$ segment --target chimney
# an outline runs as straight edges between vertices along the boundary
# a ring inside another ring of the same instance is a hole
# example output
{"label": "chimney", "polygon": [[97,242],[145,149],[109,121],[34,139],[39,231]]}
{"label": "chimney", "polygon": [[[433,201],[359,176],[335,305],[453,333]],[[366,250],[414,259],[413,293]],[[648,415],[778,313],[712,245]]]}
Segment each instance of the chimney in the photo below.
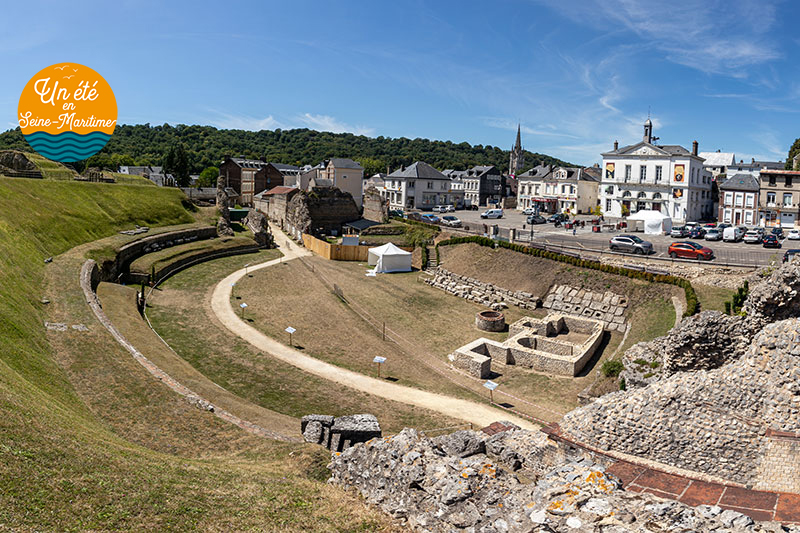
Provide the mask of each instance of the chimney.
{"label": "chimney", "polygon": [[619,145],[617,140],[615,140],[614,143],[614,149],[615,151],[618,150]]}
{"label": "chimney", "polygon": [[697,156],[698,154],[698,143],[695,139],[692,144],[692,155]]}

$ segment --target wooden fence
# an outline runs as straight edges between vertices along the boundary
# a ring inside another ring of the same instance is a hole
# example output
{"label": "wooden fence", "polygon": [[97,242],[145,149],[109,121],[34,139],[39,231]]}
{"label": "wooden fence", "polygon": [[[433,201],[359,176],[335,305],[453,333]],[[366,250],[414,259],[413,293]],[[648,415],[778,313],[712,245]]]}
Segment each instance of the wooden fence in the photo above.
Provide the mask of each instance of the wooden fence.
{"label": "wooden fence", "polygon": [[[307,234],[303,234],[303,245],[316,254],[326,259],[344,261],[357,261],[364,262],[368,261],[368,250],[373,246],[357,245],[350,245],[332,244]],[[413,251],[413,248],[405,247],[399,247],[407,251]]]}

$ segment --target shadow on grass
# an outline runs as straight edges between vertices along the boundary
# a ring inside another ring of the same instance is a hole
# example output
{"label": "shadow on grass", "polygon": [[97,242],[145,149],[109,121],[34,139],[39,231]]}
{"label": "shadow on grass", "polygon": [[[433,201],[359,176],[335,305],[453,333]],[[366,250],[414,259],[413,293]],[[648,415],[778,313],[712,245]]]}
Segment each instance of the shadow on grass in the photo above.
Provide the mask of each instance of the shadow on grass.
{"label": "shadow on grass", "polygon": [[610,341],[612,336],[610,332],[604,330],[602,339],[591,359],[586,363],[582,370],[578,373],[576,377],[585,377],[593,370],[605,351]]}

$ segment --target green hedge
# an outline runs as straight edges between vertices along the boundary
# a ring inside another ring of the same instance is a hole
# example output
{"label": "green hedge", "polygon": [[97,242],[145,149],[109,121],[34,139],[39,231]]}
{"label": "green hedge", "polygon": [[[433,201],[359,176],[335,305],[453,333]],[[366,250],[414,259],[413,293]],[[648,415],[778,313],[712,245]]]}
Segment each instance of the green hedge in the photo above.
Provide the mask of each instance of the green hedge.
{"label": "green hedge", "polygon": [[657,274],[605,264],[598,261],[582,259],[575,257],[534,247],[502,241],[496,241],[490,238],[482,236],[470,236],[466,237],[454,237],[436,244],[438,258],[438,247],[443,246],[467,243],[473,243],[488,247],[502,247],[513,251],[556,261],[603,272],[656,283],[663,283],[677,286],[684,289],[687,306],[683,316],[691,316],[697,313],[699,309],[697,295],[689,280],[678,276]]}

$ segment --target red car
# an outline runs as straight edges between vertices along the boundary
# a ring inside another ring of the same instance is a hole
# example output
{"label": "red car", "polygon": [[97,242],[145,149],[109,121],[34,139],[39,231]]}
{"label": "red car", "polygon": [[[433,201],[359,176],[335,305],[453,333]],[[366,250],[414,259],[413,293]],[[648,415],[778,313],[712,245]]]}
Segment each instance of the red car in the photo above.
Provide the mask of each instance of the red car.
{"label": "red car", "polygon": [[668,253],[671,258],[682,258],[702,260],[711,260],[714,258],[714,254],[711,249],[692,241],[679,241],[671,244],[668,250]]}

